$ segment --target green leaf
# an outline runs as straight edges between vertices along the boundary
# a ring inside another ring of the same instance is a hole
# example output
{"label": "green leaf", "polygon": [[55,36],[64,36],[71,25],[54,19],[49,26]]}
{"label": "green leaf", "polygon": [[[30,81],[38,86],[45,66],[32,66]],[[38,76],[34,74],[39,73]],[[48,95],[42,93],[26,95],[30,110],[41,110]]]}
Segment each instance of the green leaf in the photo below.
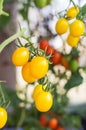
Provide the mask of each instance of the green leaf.
{"label": "green leaf", "polygon": [[82,6],[81,11],[82,15],[85,15],[86,13],[86,4]]}
{"label": "green leaf", "polygon": [[0,26],[2,29],[6,27],[6,26],[9,22],[11,18],[11,16],[7,17],[3,15],[1,15],[0,18]]}
{"label": "green leaf", "polygon": [[75,74],[74,72],[64,87],[67,91],[68,90],[74,87],[76,87],[82,83],[83,79],[80,74],[81,73],[77,72]]}

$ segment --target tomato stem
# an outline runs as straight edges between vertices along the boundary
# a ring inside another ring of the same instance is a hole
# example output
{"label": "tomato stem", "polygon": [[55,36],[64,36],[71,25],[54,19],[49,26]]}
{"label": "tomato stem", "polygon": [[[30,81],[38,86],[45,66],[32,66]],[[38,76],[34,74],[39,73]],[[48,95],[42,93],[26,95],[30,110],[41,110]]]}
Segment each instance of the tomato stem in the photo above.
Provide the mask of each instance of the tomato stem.
{"label": "tomato stem", "polygon": [[24,35],[24,33],[26,29],[24,28],[22,29],[17,33],[11,36],[3,42],[1,43],[0,48],[0,54],[4,48],[10,43],[19,37],[25,36]]}

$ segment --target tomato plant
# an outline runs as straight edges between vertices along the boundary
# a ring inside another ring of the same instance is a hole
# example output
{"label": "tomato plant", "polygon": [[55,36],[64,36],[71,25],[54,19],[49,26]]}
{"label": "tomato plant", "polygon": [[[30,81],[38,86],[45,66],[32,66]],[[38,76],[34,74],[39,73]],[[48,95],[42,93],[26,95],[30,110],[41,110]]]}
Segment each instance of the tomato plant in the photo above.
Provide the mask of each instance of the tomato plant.
{"label": "tomato plant", "polygon": [[53,64],[54,65],[59,64],[61,59],[61,53],[56,51],[55,51],[51,57],[50,59]]}
{"label": "tomato plant", "polygon": [[39,110],[41,112],[46,112],[50,110],[52,106],[53,102],[53,98],[50,92],[43,91],[41,92],[40,92],[38,96],[37,96],[35,101],[35,105],[38,111]]}
{"label": "tomato plant", "polygon": [[75,37],[79,37],[80,36],[84,33],[85,27],[84,23],[82,22],[84,21],[79,20],[75,20],[75,21],[71,23],[70,28],[70,34]]}
{"label": "tomato plant", "polygon": [[22,66],[28,62],[30,55],[30,53],[27,48],[23,47],[19,47],[21,48],[17,48],[14,52],[12,56],[12,61],[14,65],[18,66]]}
{"label": "tomato plant", "polygon": [[67,32],[69,26],[68,22],[65,18],[61,18],[56,22],[55,29],[58,34],[63,34]]}
{"label": "tomato plant", "polygon": [[74,18],[78,15],[79,11],[79,7],[75,6],[77,7],[74,6],[68,9],[66,14],[68,18],[72,19],[73,18]]}
{"label": "tomato plant", "polygon": [[29,83],[35,82],[37,79],[32,76],[30,70],[30,62],[27,62],[22,68],[22,76],[25,81]]}
{"label": "tomato plant", "polygon": [[0,129],[4,127],[7,121],[7,112],[5,108],[1,107],[0,108]]}
{"label": "tomato plant", "polygon": [[44,57],[42,56],[35,56],[31,61],[30,69],[31,73],[32,76],[39,79],[40,78],[44,77],[46,74],[48,70],[49,64],[48,60]]}
{"label": "tomato plant", "polygon": [[58,125],[58,120],[55,118],[51,118],[49,122],[49,124],[48,124],[51,129],[55,129]]}

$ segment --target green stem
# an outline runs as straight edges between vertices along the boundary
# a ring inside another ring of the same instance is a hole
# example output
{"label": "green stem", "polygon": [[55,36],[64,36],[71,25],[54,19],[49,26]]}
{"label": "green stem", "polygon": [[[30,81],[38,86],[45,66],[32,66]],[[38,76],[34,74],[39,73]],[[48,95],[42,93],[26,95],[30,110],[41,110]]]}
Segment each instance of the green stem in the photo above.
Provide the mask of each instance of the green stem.
{"label": "green stem", "polygon": [[17,33],[13,35],[7,39],[3,42],[1,43],[0,48],[0,54],[4,48],[10,43],[16,39],[20,37],[24,36],[24,33],[26,29],[24,28],[22,29]]}
{"label": "green stem", "polygon": [[19,127],[21,127],[24,121],[25,117],[25,107],[23,107],[22,110],[20,118],[18,123],[17,126],[16,130],[18,130]]}
{"label": "green stem", "polygon": [[72,0],[70,0],[75,7],[76,7],[76,5],[74,1]]}

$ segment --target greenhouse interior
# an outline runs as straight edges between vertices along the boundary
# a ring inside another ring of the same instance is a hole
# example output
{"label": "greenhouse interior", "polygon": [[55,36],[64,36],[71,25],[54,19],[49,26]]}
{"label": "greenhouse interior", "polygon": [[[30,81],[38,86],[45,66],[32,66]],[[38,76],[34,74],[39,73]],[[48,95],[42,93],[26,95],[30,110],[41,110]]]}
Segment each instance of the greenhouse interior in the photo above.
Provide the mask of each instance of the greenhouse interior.
{"label": "greenhouse interior", "polygon": [[86,0],[0,0],[0,63],[0,130],[86,130],[86,49]]}

